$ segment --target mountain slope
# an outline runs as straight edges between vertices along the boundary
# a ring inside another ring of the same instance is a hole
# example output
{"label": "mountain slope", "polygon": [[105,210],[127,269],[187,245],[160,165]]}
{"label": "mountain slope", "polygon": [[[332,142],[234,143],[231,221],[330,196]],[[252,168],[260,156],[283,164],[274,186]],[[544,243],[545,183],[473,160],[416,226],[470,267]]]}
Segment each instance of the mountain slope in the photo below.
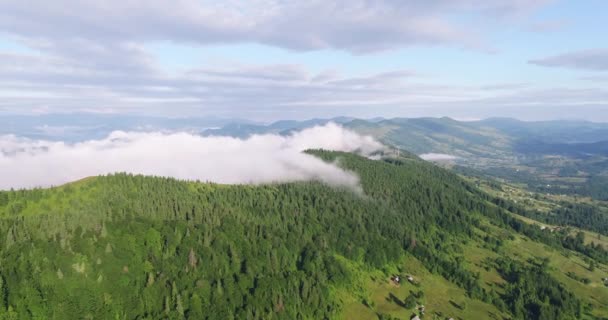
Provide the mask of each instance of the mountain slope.
{"label": "mountain slope", "polygon": [[491,128],[478,128],[465,122],[461,122],[448,118],[415,118],[411,119],[401,118],[397,118],[373,123],[362,121],[353,121],[344,125],[358,132],[370,134],[388,144],[397,146],[418,154],[429,153],[443,153],[457,156],[467,160],[473,157],[495,158],[508,156],[504,151],[509,149],[512,143],[512,139]]}
{"label": "mountain slope", "polygon": [[421,154],[428,153],[445,154],[456,158],[451,162],[481,171],[489,176],[527,185],[533,191],[558,194],[575,194],[592,197],[601,200],[608,200],[608,155],[606,147],[608,139],[608,125],[577,121],[524,122],[512,119],[492,119],[470,122],[462,122],[447,118],[422,118],[418,119],[392,119],[373,123],[357,119],[344,125],[360,133],[369,134],[386,143]]}
{"label": "mountain slope", "polygon": [[[562,272],[523,255],[504,262],[494,253],[513,250],[516,242],[529,242],[557,253],[569,254],[574,261],[595,260],[594,272],[574,271],[582,277],[593,277],[589,285],[601,287],[597,274],[606,270],[606,253],[600,248],[572,247],[576,252],[564,247],[575,238],[553,234],[519,221],[511,213],[489,202],[493,200],[451,172],[413,158],[395,158],[376,161],[345,153],[316,151],[312,153],[328,161],[335,161],[360,175],[364,195],[328,187],[317,182],[253,186],[231,186],[178,181],[171,179],[124,175],[92,178],[58,188],[0,193],[0,243],[0,303],[1,317],[67,319],[73,318],[220,319],[240,318],[315,319],[347,317],[347,313],[362,306],[371,317],[401,316],[415,312],[409,302],[430,303],[426,312],[485,319],[492,314],[534,319],[562,313],[562,318],[575,317],[608,316],[601,291],[592,290],[579,296],[572,294],[579,286],[561,281]],[[389,282],[391,273],[410,272],[423,282],[413,298],[405,291],[377,289]],[[434,299],[444,289],[459,295],[448,301]],[[544,277],[542,284],[518,281],[533,275]],[[517,304],[518,294],[525,294],[529,302],[526,306]],[[386,292],[389,302],[380,299]]]}
{"label": "mountain slope", "polygon": [[604,123],[596,123],[587,121],[567,120],[543,121],[522,121],[514,119],[502,118],[491,118],[485,120],[469,122],[471,124],[480,127],[488,127],[502,132],[516,139],[524,139],[532,137],[539,141],[552,144],[561,143],[592,143],[608,139],[608,124]]}
{"label": "mountain slope", "polygon": [[330,122],[341,124],[354,120],[352,118],[344,117],[337,117],[330,119],[312,119],[303,121],[287,120],[278,121],[268,125],[255,124],[236,122],[228,124],[220,128],[208,129],[204,130],[201,134],[204,136],[228,136],[240,138],[246,138],[252,135],[259,134],[287,134],[307,128],[324,125]]}

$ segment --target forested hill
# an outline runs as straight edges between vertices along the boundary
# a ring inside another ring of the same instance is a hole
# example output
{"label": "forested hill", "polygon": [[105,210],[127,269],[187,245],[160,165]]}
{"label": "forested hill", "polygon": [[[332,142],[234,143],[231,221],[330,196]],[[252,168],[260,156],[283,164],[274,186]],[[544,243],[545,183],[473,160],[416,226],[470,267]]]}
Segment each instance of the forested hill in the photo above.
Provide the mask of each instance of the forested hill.
{"label": "forested hill", "polygon": [[[562,271],[555,269],[552,260],[527,259],[525,255],[496,254],[518,242],[528,242],[577,262],[593,261],[593,276],[606,270],[606,250],[564,233],[552,233],[522,222],[498,202],[448,171],[414,158],[371,160],[345,153],[314,151],[315,155],[331,162],[337,158],[342,166],[359,174],[365,195],[312,182],[253,186],[231,186],[120,174],[87,179],[57,188],[0,192],[0,308],[0,319],[309,319],[352,318],[345,314],[360,307],[359,317],[369,313],[374,318],[409,319],[416,304],[427,303],[427,317],[457,316],[481,319],[492,316],[522,319],[569,319],[608,316],[603,284],[594,278],[589,280],[594,290],[582,291],[582,282],[564,280]],[[420,266],[407,272],[429,275],[412,293],[391,292],[389,308],[375,298],[373,283],[385,283],[393,273],[404,272],[405,262]],[[431,280],[464,294],[450,298],[429,287]],[[470,260],[472,247],[483,255],[484,272]],[[494,276],[495,284],[484,278]]]}
{"label": "forested hill", "polygon": [[224,135],[244,138],[256,134],[290,134],[291,132],[333,121],[360,134],[369,135],[381,142],[420,155],[426,154],[428,160],[448,160],[464,167],[478,171],[490,178],[497,178],[514,183],[523,183],[531,191],[542,193],[565,194],[587,196],[597,200],[608,201],[608,128],[608,124],[579,121],[551,121],[529,122],[512,119],[493,118],[479,121],[459,121],[447,117],[432,118],[353,119],[341,117],[330,119],[313,119],[305,121],[281,121],[268,125],[236,123],[219,128],[204,130],[203,135]]}

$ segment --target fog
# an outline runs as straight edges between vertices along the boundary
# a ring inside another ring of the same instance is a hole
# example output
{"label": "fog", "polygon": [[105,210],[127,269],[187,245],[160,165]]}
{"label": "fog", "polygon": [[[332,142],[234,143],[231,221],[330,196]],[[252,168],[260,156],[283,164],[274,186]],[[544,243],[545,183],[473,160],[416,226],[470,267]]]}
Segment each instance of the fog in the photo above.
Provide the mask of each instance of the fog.
{"label": "fog", "polygon": [[327,163],[302,151],[308,149],[323,149],[352,152],[367,155],[384,147],[371,137],[359,135],[330,122],[326,125],[305,129],[287,136],[275,135],[256,135],[246,139],[226,137],[204,137],[188,133],[134,132],[115,131],[104,139],[71,144],[69,143],[26,139],[10,135],[0,136],[0,189],[42,187],[58,185],[86,177],[120,172],[171,177],[188,180],[197,180],[228,184],[249,184],[317,180],[333,186],[342,186],[355,189],[359,189],[359,179],[354,173],[343,170],[335,163]]}
{"label": "fog", "polygon": [[458,157],[452,155],[439,153],[427,153],[423,154],[420,154],[419,157],[424,160],[431,161],[449,161],[458,159]]}

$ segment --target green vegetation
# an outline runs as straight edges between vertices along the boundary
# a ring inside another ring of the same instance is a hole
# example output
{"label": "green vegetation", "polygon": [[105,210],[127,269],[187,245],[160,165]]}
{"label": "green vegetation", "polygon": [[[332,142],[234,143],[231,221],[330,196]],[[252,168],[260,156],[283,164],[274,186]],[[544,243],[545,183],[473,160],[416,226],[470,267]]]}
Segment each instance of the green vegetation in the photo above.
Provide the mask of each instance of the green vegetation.
{"label": "green vegetation", "polygon": [[533,319],[570,319],[574,317],[580,318],[582,311],[582,305],[579,299],[545,271],[548,266],[548,260],[542,261],[539,265],[525,266],[508,258],[501,258],[496,261],[496,265],[497,269],[508,282],[505,288],[502,298],[506,303],[510,311],[516,318]]}
{"label": "green vegetation", "polygon": [[[335,161],[360,175],[364,195],[314,182],[253,186],[230,186],[120,174],[88,179],[57,188],[0,192],[0,292],[0,319],[300,319],[367,318],[408,318],[413,313],[421,313],[420,304],[424,304],[427,317],[558,319],[608,317],[604,291],[591,290],[583,294],[579,286],[596,286],[606,269],[606,250],[587,244],[582,236],[547,232],[520,220],[507,203],[501,203],[453,173],[414,158],[373,161],[346,153],[311,151],[326,161]],[[498,259],[503,253],[519,251],[515,248],[541,249],[556,256],[541,264],[523,253],[507,261]],[[586,285],[551,267],[557,261],[587,261],[585,268],[568,270],[577,276],[591,279]],[[390,276],[412,274],[414,283],[391,284]],[[535,297],[530,303],[520,304],[521,295]]]}
{"label": "green vegetation", "polygon": [[[447,154],[458,157],[451,164],[458,164],[457,170],[464,172],[468,175],[480,174],[514,183],[524,183],[529,190],[543,193],[580,195],[604,201],[608,200],[608,124],[577,121],[524,122],[513,119],[496,118],[479,121],[459,121],[445,117],[441,118],[400,118],[367,120],[344,118],[336,118],[330,119],[361,134],[370,135],[385,143],[416,154],[433,153]],[[306,121],[280,121],[266,126],[249,124],[231,124],[219,129],[208,129],[204,134],[225,135],[244,137],[252,134],[269,133],[286,134],[303,128],[326,123],[330,120],[314,119]]]}
{"label": "green vegetation", "polygon": [[495,181],[477,177],[465,176],[465,178],[495,198],[494,202],[506,207],[511,211],[527,218],[527,222],[545,226],[550,230],[560,230],[569,234],[575,234],[581,231],[585,236],[586,244],[593,243],[608,249],[607,237],[608,233],[608,203],[591,199],[565,195],[557,195],[543,194],[531,192],[513,184],[499,183]]}
{"label": "green vegetation", "polygon": [[449,154],[458,157],[454,162],[462,166],[456,169],[468,175],[481,175],[502,179],[509,182],[522,183],[530,190],[543,193],[580,195],[608,201],[608,137],[608,125],[571,121],[523,122],[511,119],[490,119],[482,121],[464,122],[446,118],[424,118],[410,119],[396,118],[376,122],[354,120],[344,125],[362,134],[371,135],[383,142],[418,154],[429,153]]}

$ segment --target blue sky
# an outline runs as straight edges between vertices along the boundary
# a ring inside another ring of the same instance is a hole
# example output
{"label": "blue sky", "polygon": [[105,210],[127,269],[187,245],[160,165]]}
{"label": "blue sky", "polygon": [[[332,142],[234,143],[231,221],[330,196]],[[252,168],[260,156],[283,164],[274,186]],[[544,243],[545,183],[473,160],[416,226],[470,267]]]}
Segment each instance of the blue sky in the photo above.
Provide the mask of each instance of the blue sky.
{"label": "blue sky", "polygon": [[159,0],[109,1],[58,1],[52,5],[42,0],[32,3],[11,0],[0,3],[0,114],[23,114],[83,112],[195,116],[212,115],[267,120],[345,115],[362,117],[389,116],[447,116],[466,119],[505,116],[528,119],[580,118],[608,122],[608,45],[604,34],[608,27],[608,2],[599,0],[580,1],[540,0],[320,0],[300,1],[272,0],[231,1],[187,0],[174,3]]}

